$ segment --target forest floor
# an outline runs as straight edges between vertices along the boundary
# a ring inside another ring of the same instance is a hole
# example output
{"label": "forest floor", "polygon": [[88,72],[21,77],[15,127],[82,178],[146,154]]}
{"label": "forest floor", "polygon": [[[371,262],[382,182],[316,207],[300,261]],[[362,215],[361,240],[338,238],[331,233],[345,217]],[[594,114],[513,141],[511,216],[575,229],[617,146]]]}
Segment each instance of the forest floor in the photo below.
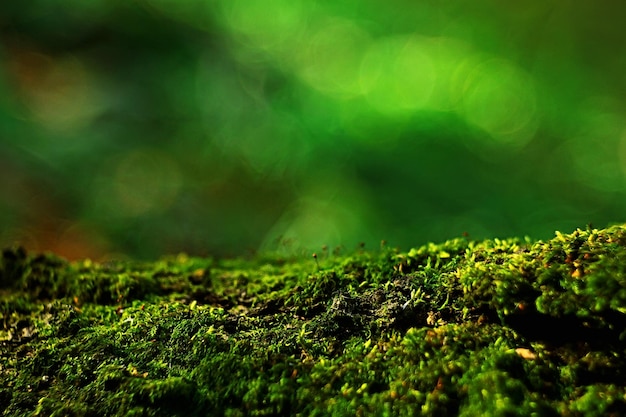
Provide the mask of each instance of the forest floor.
{"label": "forest floor", "polygon": [[558,232],[552,240],[496,239],[481,241],[460,238],[403,251],[391,248],[342,254],[323,251],[314,256],[288,256],[267,253],[239,259],[195,258],[181,255],[152,262],[68,262],[53,255],[29,254],[20,248],[3,250],[0,260],[0,410],[3,416],[45,415],[72,416],[229,416],[260,415],[344,416],[365,415],[414,416],[626,416],[626,225],[599,230],[589,228],[568,234]]}

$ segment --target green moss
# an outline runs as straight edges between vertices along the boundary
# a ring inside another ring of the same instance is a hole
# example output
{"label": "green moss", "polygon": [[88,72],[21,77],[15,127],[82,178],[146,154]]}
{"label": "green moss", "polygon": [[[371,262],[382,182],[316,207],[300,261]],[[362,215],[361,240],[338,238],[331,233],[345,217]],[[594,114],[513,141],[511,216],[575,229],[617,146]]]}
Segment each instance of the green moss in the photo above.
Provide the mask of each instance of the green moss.
{"label": "green moss", "polygon": [[31,255],[20,249],[5,249],[0,260],[0,380],[0,404],[5,405],[3,415],[149,416],[196,415],[346,415],[573,416],[624,415],[626,407],[626,226],[616,226],[602,230],[577,230],[545,242],[515,239],[478,241],[456,239],[403,252],[388,248],[342,256],[325,252],[319,258],[292,259],[266,253],[251,259],[214,260],[180,256],[152,262],[69,263],[53,256]]}

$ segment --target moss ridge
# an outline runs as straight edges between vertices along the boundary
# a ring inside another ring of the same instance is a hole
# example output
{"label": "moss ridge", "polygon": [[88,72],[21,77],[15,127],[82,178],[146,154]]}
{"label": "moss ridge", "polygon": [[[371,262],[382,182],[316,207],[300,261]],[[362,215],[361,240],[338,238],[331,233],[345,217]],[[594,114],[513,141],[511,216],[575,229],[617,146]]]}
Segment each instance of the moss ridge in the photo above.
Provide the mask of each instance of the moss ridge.
{"label": "moss ridge", "polygon": [[579,229],[544,242],[527,239],[494,239],[477,242],[463,237],[404,251],[388,248],[343,255],[325,253],[315,259],[262,254],[250,259],[201,259],[181,255],[152,262],[67,262],[52,255],[29,255],[22,249],[5,249],[0,260],[0,309],[3,319],[0,340],[0,404],[6,404],[3,415],[130,415],[153,416],[186,415],[428,415],[492,416],[535,415],[589,416],[626,414],[626,227],[619,225],[604,229]]}

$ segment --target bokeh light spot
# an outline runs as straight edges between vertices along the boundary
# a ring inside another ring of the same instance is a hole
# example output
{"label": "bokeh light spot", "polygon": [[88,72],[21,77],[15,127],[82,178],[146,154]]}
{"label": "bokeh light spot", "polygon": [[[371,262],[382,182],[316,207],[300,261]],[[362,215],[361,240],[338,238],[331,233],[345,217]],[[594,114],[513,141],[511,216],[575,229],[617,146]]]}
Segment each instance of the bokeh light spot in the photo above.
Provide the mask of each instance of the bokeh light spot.
{"label": "bokeh light spot", "polygon": [[620,153],[620,146],[619,139],[590,141],[583,137],[568,141],[568,146],[574,165],[576,175],[580,182],[597,190],[606,191],[622,191],[626,185],[619,153]]}
{"label": "bokeh light spot", "polygon": [[400,114],[418,110],[426,106],[433,92],[437,76],[432,58],[429,54],[425,43],[428,39],[418,36],[398,36],[384,38],[374,43],[367,52],[361,63],[360,74],[360,83],[362,90],[370,104],[379,111],[386,114]]}
{"label": "bokeh light spot", "polygon": [[460,95],[461,111],[468,121],[485,130],[497,141],[519,146],[524,144],[532,138],[538,126],[538,119],[535,89],[532,77],[520,68],[505,59],[488,59],[473,66],[460,66],[461,71],[456,75],[462,79],[462,88],[455,94]]}
{"label": "bokeh light spot", "polygon": [[305,28],[307,16],[303,0],[268,0],[264,1],[224,0],[223,5],[225,23],[242,36],[239,40],[245,43],[253,44],[254,49],[258,48],[281,55]]}
{"label": "bokeh light spot", "polygon": [[333,19],[318,26],[318,30],[314,32],[308,44],[298,56],[296,64],[299,75],[312,87],[322,92],[337,98],[350,97],[360,94],[359,77],[359,68],[363,55],[370,43],[370,36],[355,24],[345,20]]}
{"label": "bokeh light spot", "polygon": [[100,113],[105,102],[88,70],[78,59],[71,56],[56,58],[33,51],[21,51],[16,54],[12,63],[13,70],[21,96],[33,119],[47,128],[66,132],[75,130],[84,126]]}
{"label": "bokeh light spot", "polygon": [[126,154],[117,162],[109,185],[112,189],[112,207],[117,207],[117,214],[126,217],[133,217],[152,212],[163,212],[173,203],[180,189],[182,180],[179,166],[172,158],[161,152],[149,149],[131,151]]}
{"label": "bokeh light spot", "polygon": [[580,103],[580,114],[578,118],[579,129],[576,135],[567,142],[573,163],[580,182],[598,190],[611,192],[623,191],[626,185],[625,171],[626,153],[626,146],[624,138],[626,130],[625,114],[624,110],[619,104],[607,97],[592,97]]}
{"label": "bokeh light spot", "polygon": [[196,96],[204,115],[202,122],[207,133],[211,138],[211,144],[218,147],[227,154],[243,162],[255,172],[262,175],[280,176],[287,172],[293,174],[302,164],[308,150],[308,144],[303,138],[303,129],[292,113],[268,106],[263,95],[265,87],[262,73],[255,79],[242,80],[241,74],[228,68],[212,67],[206,62],[199,62],[196,80]]}
{"label": "bokeh light spot", "polygon": [[[326,174],[321,173],[312,181],[302,187],[301,194],[285,212],[266,236],[260,249],[299,250],[313,250],[324,245],[331,247],[338,245],[348,245],[356,243],[349,241],[356,236],[361,240],[368,240],[370,237],[364,227],[368,220],[366,196],[359,192],[352,182],[344,180],[337,172],[330,170]],[[282,241],[290,242],[289,247],[276,247],[276,243]]]}
{"label": "bokeh light spot", "polygon": [[437,37],[432,39],[424,45],[429,47],[430,54],[433,58],[433,62],[437,76],[434,90],[429,103],[429,107],[439,110],[446,111],[453,111],[457,109],[458,102],[455,98],[452,93],[451,85],[453,85],[455,72],[460,62],[463,62],[474,55],[473,49],[465,42],[459,39],[448,37]]}
{"label": "bokeh light spot", "polygon": [[274,113],[261,118],[255,123],[242,123],[236,134],[234,143],[239,153],[250,167],[257,173],[263,175],[271,175],[278,177],[298,169],[304,161],[308,150],[307,142],[302,139],[302,134],[298,125],[288,114]]}

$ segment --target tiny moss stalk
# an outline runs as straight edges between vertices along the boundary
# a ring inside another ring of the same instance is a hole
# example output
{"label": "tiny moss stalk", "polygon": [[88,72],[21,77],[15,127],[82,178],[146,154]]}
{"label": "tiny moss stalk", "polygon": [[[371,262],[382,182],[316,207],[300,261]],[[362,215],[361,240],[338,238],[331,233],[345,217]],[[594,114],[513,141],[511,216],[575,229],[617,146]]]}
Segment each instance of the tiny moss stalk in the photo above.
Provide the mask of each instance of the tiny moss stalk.
{"label": "tiny moss stalk", "polygon": [[601,230],[589,229],[561,234],[546,242],[517,239],[474,241],[462,238],[400,252],[382,244],[378,252],[359,251],[351,255],[327,254],[294,260],[266,253],[251,260],[222,260],[191,258],[183,255],[150,263],[123,262],[95,263],[88,261],[70,263],[50,255],[30,255],[21,249],[5,249],[0,260],[0,402],[4,416],[43,415],[101,416],[387,415],[464,416],[575,416],[626,415],[626,226],[616,226]]}

